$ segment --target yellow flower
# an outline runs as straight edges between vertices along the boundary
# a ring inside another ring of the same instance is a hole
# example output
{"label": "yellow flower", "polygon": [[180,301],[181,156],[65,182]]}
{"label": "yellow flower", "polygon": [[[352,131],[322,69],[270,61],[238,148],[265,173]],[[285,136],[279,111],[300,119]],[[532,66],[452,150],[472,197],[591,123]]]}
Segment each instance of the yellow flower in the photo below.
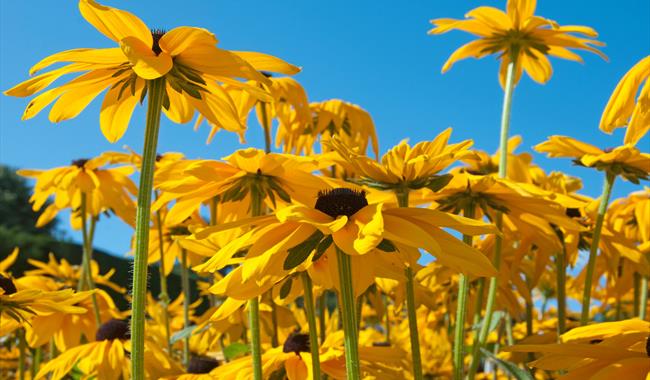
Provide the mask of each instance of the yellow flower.
{"label": "yellow flower", "polygon": [[166,180],[158,180],[158,186],[163,192],[160,198],[154,203],[153,208],[157,209],[175,198],[176,202],[165,219],[168,224],[180,224],[204,203],[218,197],[219,202],[225,203],[234,202],[238,205],[235,213],[241,215],[249,208],[252,196],[261,195],[268,207],[275,209],[278,203],[298,202],[305,203],[312,202],[315,192],[327,186],[325,181],[310,173],[319,168],[316,159],[276,153],[265,154],[262,150],[248,148],[237,151],[225,158],[226,162],[210,160],[180,161],[177,165],[169,165],[157,175]]}
{"label": "yellow flower", "polygon": [[[320,284],[319,265],[336,268],[334,245],[351,256],[356,270],[354,287],[359,294],[374,282],[374,269],[391,274],[389,266],[395,266],[396,278],[401,278],[399,269],[402,264],[394,261],[400,256],[406,262],[415,262],[419,256],[418,248],[423,248],[436,257],[439,262],[460,271],[480,276],[488,276],[496,273],[488,259],[475,249],[464,244],[446,232],[441,228],[451,228],[470,235],[496,232],[494,227],[481,222],[428,209],[414,208],[402,208],[384,209],[383,204],[368,204],[364,193],[342,188],[320,192],[314,208],[297,205],[282,208],[273,215],[247,219],[231,223],[197,230],[194,235],[200,239],[228,229],[251,224],[257,226],[225,246],[203,265],[196,269],[200,271],[214,271],[234,262],[242,263],[214,287],[230,286],[234,292],[243,292],[238,296],[227,294],[240,299],[249,299],[251,295],[247,290],[254,292],[264,292],[262,284],[278,280],[292,271],[312,267],[309,274]],[[233,256],[243,250],[248,252],[243,260]],[[336,287],[339,279],[330,279],[328,287]],[[328,271],[337,277],[336,269]],[[259,279],[256,287],[254,279]]]}
{"label": "yellow flower", "polygon": [[647,179],[650,172],[650,154],[641,152],[635,146],[628,144],[610,149],[602,150],[597,147],[566,136],[556,136],[551,137],[546,141],[534,147],[538,152],[547,153],[549,157],[569,157],[574,158],[574,162],[580,165],[588,167],[593,167],[599,170],[604,170],[619,175],[633,183],[638,184],[640,179]]}
{"label": "yellow flower", "polygon": [[614,322],[604,322],[575,328],[561,336],[562,344],[531,344],[510,346],[502,350],[513,352],[538,352],[543,354],[541,358],[529,363],[530,366],[551,371],[566,371],[565,375],[559,378],[602,379],[614,379],[618,378],[633,379],[647,379],[650,372],[650,349],[648,343],[648,337],[650,329],[650,323],[637,319],[632,319]]}
{"label": "yellow flower", "polygon": [[650,252],[650,188],[645,186],[644,190],[631,193],[627,197],[615,200],[610,204],[607,215],[608,224],[615,231],[622,234],[627,238],[639,244],[639,250],[646,252]]}
{"label": "yellow flower", "polygon": [[[35,378],[36,380],[44,378],[51,372],[51,380],[60,380],[76,366],[85,375],[107,380],[130,379],[130,351],[131,347],[129,327],[126,321],[113,319],[103,324],[97,331],[96,341],[84,344],[67,350],[41,367]],[[145,340],[145,371],[147,379],[155,379],[181,372],[179,366],[170,358],[159,347],[148,340]]]}
{"label": "yellow flower", "polygon": [[237,77],[263,83],[271,82],[257,70],[266,70],[292,74],[299,72],[298,68],[272,56],[253,52],[234,52],[215,47],[218,41],[215,35],[204,29],[184,26],[167,31],[149,28],[145,23],[131,13],[99,4],[92,0],[80,0],[79,7],[82,16],[101,33],[119,45],[115,48],[97,49],[75,49],[57,53],[44,59],[31,68],[30,74],[34,74],[54,64],[64,62],[68,64],[32,78],[6,91],[7,95],[23,97],[30,96],[43,90],[65,74],[84,73],[67,83],[44,92],[32,100],[25,111],[22,119],[30,119],[51,103],[55,102],[49,114],[50,121],[57,122],[76,117],[94,98],[107,89],[100,112],[100,127],[106,138],[112,142],[119,140],[127,129],[134,107],[146,97],[147,82],[164,76],[166,85],[165,98],[163,105],[165,114],[173,121],[179,123],[188,123],[197,111],[214,125],[230,131],[246,130],[238,118],[236,108],[232,100],[222,87],[223,83],[244,88],[259,97],[269,99],[268,94],[258,88],[233,79]]}
{"label": "yellow flower", "polygon": [[[640,61],[626,73],[618,84],[611,96],[603,112],[600,123],[600,129],[606,132],[611,133],[614,129],[628,125],[623,143],[635,145],[650,129],[650,79],[650,55]],[[638,98],[634,99],[641,88]]]}
{"label": "yellow flower", "polygon": [[111,160],[107,154],[95,158],[74,160],[70,166],[59,167],[47,170],[18,170],[18,174],[36,179],[34,193],[30,199],[35,211],[39,211],[50,197],[54,195],[54,201],[43,211],[35,226],[40,227],[50,222],[62,209],[69,208],[73,211],[71,215],[71,225],[76,229],[80,229],[82,219],[80,213],[83,195],[86,199],[87,219],[96,219],[104,212],[113,212],[129,225],[133,225],[135,221],[135,206],[132,196],[138,193],[135,184],[127,177],[133,172],[133,168],[127,166],[108,168],[102,168]]}
{"label": "yellow flower", "polygon": [[404,140],[384,154],[380,163],[365,156],[364,150],[352,150],[343,141],[336,138],[331,139],[329,144],[343,159],[342,166],[363,179],[357,182],[377,188],[398,190],[401,186],[411,189],[419,189],[425,187],[439,187],[438,173],[460,159],[475,155],[468,150],[473,142],[468,140],[453,144],[447,144],[452,131],[449,127],[431,141],[419,142],[412,147]]}
{"label": "yellow flower", "polygon": [[[63,258],[58,262],[53,253],[50,253],[48,262],[47,263],[32,259],[28,259],[27,262],[38,269],[25,270],[25,276],[45,276],[54,279],[60,287],[77,288],[79,280],[82,274],[80,267],[71,265],[67,260]],[[90,264],[92,277],[95,284],[105,286],[119,293],[125,293],[125,289],[110,280],[115,272],[115,268],[111,268],[103,276],[99,271],[99,266],[95,260],[92,260]]]}
{"label": "yellow flower", "polygon": [[501,61],[499,81],[504,86],[507,66],[515,59],[515,84],[520,79],[523,69],[534,80],[540,83],[548,82],[552,74],[552,67],[547,55],[582,62],[582,58],[570,49],[578,49],[590,51],[606,58],[595,46],[605,46],[595,39],[598,35],[594,29],[584,26],[560,26],[554,21],[534,15],[536,4],[536,0],[508,0],[506,13],[494,7],[482,6],[467,12],[465,20],[445,18],[430,20],[434,27],[428,34],[441,34],[456,29],[476,35],[479,39],[469,42],[458,49],[451,55],[442,68],[443,73],[450,69],[455,62],[469,57],[478,58],[497,53]]}
{"label": "yellow flower", "polygon": [[[372,118],[368,112],[357,105],[338,99],[332,99],[326,101],[311,103],[309,107],[312,116],[308,121],[301,117],[297,117],[294,123],[288,128],[279,129],[276,138],[276,144],[282,143],[285,152],[304,153],[310,156],[313,152],[313,145],[319,139],[324,142],[334,136],[338,136],[346,145],[358,149],[361,153],[366,153],[369,143],[376,157],[379,155],[378,139]],[[324,153],[330,151],[329,145],[321,144],[321,148]]]}
{"label": "yellow flower", "polygon": [[[507,173],[505,178],[517,182],[532,183],[533,170],[538,167],[532,164],[532,156],[528,153],[516,153],[514,152],[521,143],[523,139],[519,136],[513,136],[508,140],[507,149],[508,154],[507,161]],[[469,166],[465,170],[471,174],[480,175],[492,175],[496,176],[498,172],[500,156],[498,151],[495,155],[490,155],[483,151],[474,151],[474,155],[471,155],[461,160]]]}

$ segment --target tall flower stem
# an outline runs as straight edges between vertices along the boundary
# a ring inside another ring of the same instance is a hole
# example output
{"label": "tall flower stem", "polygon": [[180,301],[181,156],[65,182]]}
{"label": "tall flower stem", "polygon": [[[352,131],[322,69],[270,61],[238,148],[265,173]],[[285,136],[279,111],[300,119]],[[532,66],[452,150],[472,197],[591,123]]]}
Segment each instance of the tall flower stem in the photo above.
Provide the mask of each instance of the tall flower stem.
{"label": "tall flower stem", "polygon": [[271,126],[269,122],[267,111],[266,106],[267,108],[267,103],[263,102],[260,102],[261,108],[261,112],[260,110],[261,115],[264,133],[265,143],[265,151],[267,154],[271,152],[271,143],[272,145],[271,136]]}
{"label": "tall flower stem", "polygon": [[612,189],[616,175],[607,171],[606,174],[596,220],[593,233],[590,249],[589,258],[586,269],[585,285],[582,300],[582,308],[580,321],[580,325],[583,326],[589,322],[589,314],[592,288],[593,276],[599,244],[603,224]]}
{"label": "tall flower stem", "polygon": [[[254,380],[262,380],[263,377],[261,355],[261,342],[260,331],[259,308],[259,297],[256,297],[249,300],[249,325],[251,336],[251,350],[253,365]],[[257,192],[252,192],[251,197],[251,216],[259,216],[262,212],[262,195]]]}
{"label": "tall flower stem", "polygon": [[322,294],[319,297],[319,324],[320,342],[321,346],[325,340],[326,336],[326,312],[327,314],[326,303],[327,291],[323,290]]}
{"label": "tall flower stem", "polygon": [[[405,269],[406,285],[406,294],[407,312],[411,347],[413,374],[415,380],[423,380],[418,328],[417,323],[417,314],[416,316],[417,307],[415,303],[414,278],[414,273],[412,268],[409,264]],[[400,188],[395,193],[399,207],[409,207],[409,188]]]}
{"label": "tall flower stem", "polygon": [[[510,125],[512,102],[513,94],[515,86],[515,80],[516,54],[513,54],[507,68],[500,132],[499,157],[498,177],[501,178],[507,177],[507,164],[508,152],[507,148]],[[485,313],[478,337],[478,341],[474,340],[474,345],[472,351],[472,360],[469,372],[469,379],[474,379],[480,360],[480,349],[486,342],[492,317],[498,284],[496,276],[491,278],[489,282]],[[502,238],[497,236],[496,240],[493,264],[496,270],[499,271],[501,262]],[[496,219],[496,226],[500,231],[502,227],[502,216],[500,212],[497,212]]]}
{"label": "tall flower stem", "polygon": [[633,281],[634,287],[633,294],[634,292],[633,299],[633,316],[639,316],[640,310],[640,295],[641,275],[637,272],[635,272],[633,276]]}
{"label": "tall flower stem", "polygon": [[145,132],[137,207],[135,238],[135,251],[132,292],[133,294],[131,320],[131,337],[132,349],[131,354],[132,380],[144,380],[144,364],[145,308],[147,285],[147,268],[150,218],[150,209],[153,184],[153,178],[161,111],[165,89],[165,78],[158,78],[147,82],[148,104]]}
{"label": "tall flower stem", "polygon": [[346,368],[347,380],[360,380],[358,340],[356,325],[354,290],[352,281],[351,260],[350,256],[343,252],[340,248],[336,247],[338,266],[338,270],[340,285],[341,315],[343,325]]}
{"label": "tall flower stem", "polygon": [[168,353],[172,354],[172,346],[170,341],[171,333],[168,308],[170,300],[167,285],[165,262],[165,256],[164,241],[162,219],[160,212],[156,212],[156,220],[158,229],[160,262],[159,263],[159,274],[160,286],[159,301],[163,310],[162,315],[165,332],[165,339]]}
{"label": "tall flower stem", "polygon": [[[88,290],[94,290],[95,287],[92,275],[91,264],[92,241],[91,234],[89,233],[86,219],[87,205],[87,195],[82,192],[81,199],[81,211],[83,244],[82,251],[82,262],[83,268],[82,270]],[[101,318],[96,294],[93,292],[91,298],[95,320],[98,329],[101,324]],[[94,218],[91,218],[91,230],[94,235]]]}
{"label": "tall flower stem", "polygon": [[18,370],[20,380],[24,380],[26,377],[26,353],[25,330],[21,328],[17,331],[19,347]]}
{"label": "tall flower stem", "polygon": [[387,295],[383,295],[382,297],[385,307],[385,325],[386,341],[390,347],[391,344],[391,325],[389,309],[389,303]]}
{"label": "tall flower stem", "polygon": [[304,302],[309,328],[309,337],[312,365],[313,379],[319,379],[321,378],[319,350],[320,346],[318,343],[318,337],[316,323],[316,317],[313,293],[313,288],[312,281],[307,272],[302,272],[301,275],[304,291]]}
{"label": "tall flower stem", "polygon": [[[459,272],[459,278],[456,317],[456,323],[454,333],[453,360],[454,366],[454,379],[459,380],[463,380],[464,370],[464,355],[465,327],[465,320],[467,312],[467,300],[469,292],[469,280],[465,274]],[[471,202],[464,211],[464,216],[468,218],[474,218],[474,206]],[[472,246],[472,236],[467,235],[463,235],[463,242],[468,245]]]}
{"label": "tall flower stem", "polygon": [[[187,251],[183,248],[181,248],[181,277],[183,296],[183,308],[184,328],[186,329],[190,327],[189,312],[191,295],[190,290],[189,271],[187,259]],[[183,345],[183,361],[186,368],[189,368],[190,356],[190,339],[189,335],[184,338]]]}
{"label": "tall flower stem", "polygon": [[485,291],[485,278],[479,278],[477,282],[478,282],[477,286],[475,299],[474,314],[472,324],[477,325],[481,318],[481,313],[483,304],[483,300]]}
{"label": "tall flower stem", "polygon": [[555,262],[556,266],[556,278],[557,282],[556,287],[557,298],[558,328],[558,337],[565,332],[566,328],[566,247],[564,241],[561,240],[562,250],[556,254],[556,258]]}
{"label": "tall flower stem", "polygon": [[641,276],[641,288],[639,313],[639,317],[642,321],[646,319],[646,314],[648,306],[648,276]]}

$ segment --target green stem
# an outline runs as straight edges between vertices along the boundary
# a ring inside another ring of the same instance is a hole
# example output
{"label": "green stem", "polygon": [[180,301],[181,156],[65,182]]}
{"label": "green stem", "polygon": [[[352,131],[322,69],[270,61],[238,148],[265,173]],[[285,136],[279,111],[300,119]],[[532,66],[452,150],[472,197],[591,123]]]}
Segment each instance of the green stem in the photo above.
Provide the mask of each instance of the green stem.
{"label": "green stem", "polygon": [[[82,276],[84,276],[86,281],[85,282],[89,290],[94,290],[95,286],[91,269],[91,259],[92,243],[86,222],[87,202],[87,195],[82,192],[81,199],[81,207],[82,231],[83,240],[82,255],[83,272]],[[93,291],[91,298],[97,330],[101,324],[101,317],[96,295]],[[93,233],[94,235],[94,218],[92,217],[91,222]]]}
{"label": "green stem", "polygon": [[358,348],[358,340],[356,328],[355,307],[353,282],[351,267],[351,260],[350,256],[343,252],[340,248],[336,247],[340,285],[340,308],[342,315],[340,315],[343,325],[346,368],[347,380],[360,380],[360,368]]}
{"label": "green stem", "polygon": [[566,247],[564,241],[561,240],[562,250],[556,254],[556,273],[557,287],[556,291],[557,295],[558,331],[558,337],[566,331]]}
{"label": "green stem", "polygon": [[384,302],[385,308],[385,323],[386,341],[389,346],[391,345],[391,326],[389,308],[389,304],[388,297],[385,295],[382,297]]}
{"label": "green stem", "polygon": [[[408,318],[411,349],[413,368],[413,375],[415,380],[423,380],[420,349],[416,310],[414,284],[414,274],[413,270],[409,264],[405,269],[406,285],[406,292],[407,314]],[[399,207],[409,207],[409,189],[405,187],[398,189],[395,193]]]}
{"label": "green stem", "polygon": [[648,306],[648,276],[641,276],[641,289],[640,300],[639,317],[641,320],[645,320]]}
{"label": "green stem", "polygon": [[[210,201],[210,226],[216,226],[218,222],[218,197],[213,197]],[[217,307],[217,298],[215,294],[210,293],[208,296],[210,307]],[[214,276],[210,276],[209,281],[212,286],[214,283]]]}
{"label": "green stem", "polygon": [[356,326],[357,334],[359,334],[361,328],[362,318],[363,294],[356,299],[356,310],[355,314],[356,322]]}
{"label": "green stem", "polygon": [[525,304],[526,329],[526,336],[531,336],[533,333],[533,318],[532,314],[533,310],[533,306],[532,301],[526,301]]}
{"label": "green stem", "polygon": [[[263,374],[262,368],[261,351],[260,323],[259,312],[259,297],[257,296],[249,300],[249,326],[251,334],[251,350],[253,365],[254,380],[262,380]],[[251,195],[251,215],[254,217],[262,214],[262,210],[263,196],[257,192],[253,191]]]}
{"label": "green stem", "polygon": [[272,347],[276,347],[279,346],[278,331],[277,308],[277,307],[269,290],[269,296],[271,309],[272,329],[272,334],[271,338],[272,342]]}
{"label": "green stem", "polygon": [[19,343],[19,356],[18,364],[19,380],[25,380],[26,364],[26,349],[25,334],[25,330],[21,328],[17,332]]}
{"label": "green stem", "polygon": [[515,344],[514,339],[512,328],[513,323],[512,322],[512,318],[511,314],[509,312],[505,313],[505,323],[506,337],[506,341],[509,346],[511,346]]}
{"label": "green stem", "polygon": [[147,287],[147,267],[150,221],[150,210],[153,182],[153,178],[161,111],[165,89],[165,80],[163,76],[162,78],[147,81],[148,103],[143,154],[142,159],[136,218],[134,267],[133,271],[131,327],[131,339],[132,347],[131,356],[132,380],[145,380],[144,348],[145,328],[145,307]]}
{"label": "green stem", "polygon": [[[162,308],[162,315],[165,332],[165,339],[168,353],[172,354],[172,347],[170,339],[171,333],[168,308],[170,300],[168,291],[166,274],[164,240],[162,218],[160,212],[156,212],[157,225],[158,229],[160,262],[159,263],[159,274],[160,286],[159,301]],[[157,197],[157,191],[156,194],[156,199]]]}
{"label": "green stem", "polygon": [[[181,277],[183,296],[183,308],[184,328],[186,329],[190,327],[189,311],[190,307],[191,297],[190,288],[189,271],[187,259],[187,251],[181,247]],[[183,341],[183,359],[185,367],[188,368],[190,361],[190,338],[188,334]]]}
{"label": "green stem", "polygon": [[603,223],[610,197],[616,175],[607,171],[606,174],[599,206],[591,244],[590,248],[589,259],[587,264],[584,291],[582,301],[582,309],[580,321],[580,325],[583,326],[589,322],[589,316],[593,277],[596,260]]}
{"label": "green stem", "polygon": [[[469,292],[469,280],[465,274],[459,272],[459,284],[457,300],[456,321],[454,332],[453,361],[454,365],[454,379],[459,380],[463,380],[464,370],[464,361],[465,321],[467,310],[467,300]],[[474,218],[474,206],[471,202],[464,212],[464,216],[468,218]],[[472,244],[472,236],[467,235],[463,235],[463,242],[471,247]]]}
{"label": "green stem", "polygon": [[301,275],[304,291],[304,302],[309,328],[310,346],[312,366],[313,378],[316,379],[321,379],[320,363],[318,338],[316,324],[315,306],[313,296],[313,289],[312,281],[307,272],[302,272]]}
{"label": "green stem", "polygon": [[260,101],[262,122],[264,131],[265,145],[265,151],[267,154],[271,152],[271,126],[269,122],[267,113],[266,109],[267,103]]}
{"label": "green stem", "polygon": [[485,290],[485,278],[479,278],[478,281],[477,292],[476,290],[475,301],[474,314],[472,324],[477,325],[481,318],[481,314],[483,301]]}
{"label": "green stem", "polygon": [[32,354],[31,373],[31,378],[34,379],[39,370],[42,358],[42,351],[41,347],[39,347],[32,350]]}
{"label": "green stem", "polygon": [[323,292],[319,298],[319,312],[320,310],[319,323],[320,343],[321,345],[324,343],[326,336],[326,315],[327,311],[326,306],[326,301],[327,291],[323,289]]}
{"label": "green stem", "polygon": [[[498,175],[500,179],[507,177],[507,165],[508,151],[507,149],[511,115],[512,101],[515,84],[515,76],[516,56],[513,56],[507,67],[506,79],[502,112],[500,132],[499,159]],[[478,343],[475,339],[472,354],[472,360],[469,372],[469,378],[473,380],[480,361],[480,349],[486,341],[492,316],[498,285],[496,277],[491,277],[489,283],[485,314],[478,338]],[[500,237],[497,236],[495,254],[493,264],[498,271],[500,267],[502,242]],[[501,231],[502,217],[499,211],[496,218],[497,220],[497,226]]]}

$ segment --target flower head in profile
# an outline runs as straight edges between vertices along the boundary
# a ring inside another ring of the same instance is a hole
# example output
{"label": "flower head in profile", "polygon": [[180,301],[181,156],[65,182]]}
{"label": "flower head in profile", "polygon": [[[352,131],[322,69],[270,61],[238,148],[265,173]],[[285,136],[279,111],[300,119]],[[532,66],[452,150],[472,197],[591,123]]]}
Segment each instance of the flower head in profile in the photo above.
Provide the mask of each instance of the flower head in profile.
{"label": "flower head in profile", "polygon": [[613,148],[604,150],[590,144],[565,136],[551,136],[548,140],[536,146],[535,150],[542,153],[547,153],[549,157],[565,157],[574,158],[574,163],[587,167],[592,167],[598,170],[609,172],[615,175],[619,175],[633,183],[638,184],[640,179],[647,180],[650,173],[650,154],[640,152],[638,148],[628,144]]}
{"label": "flower head in profile", "polygon": [[164,112],[175,123],[188,123],[197,112],[214,125],[230,131],[240,131],[245,129],[238,116],[234,102],[222,87],[225,83],[248,89],[257,96],[270,100],[267,93],[234,78],[271,83],[259,70],[264,70],[295,74],[300,69],[275,57],[255,52],[234,52],[218,48],[216,36],[205,29],[183,26],[168,31],[149,28],[143,21],[131,13],[99,4],[92,0],[79,0],[79,9],[82,16],[101,33],[119,45],[119,47],[101,49],[83,48],[64,51],[45,58],[30,69],[31,76],[57,63],[67,63],[61,67],[38,75],[6,91],[6,95],[21,97],[31,96],[46,89],[56,80],[67,74],[79,74],[75,79],[41,93],[29,102],[22,119],[32,118],[50,104],[54,103],[49,114],[50,121],[58,122],[76,117],[93,99],[106,90],[100,113],[100,127],[105,137],[112,142],[119,140],[125,132],[134,109],[147,95],[147,82],[160,78],[165,79]]}
{"label": "flower head in profile", "polygon": [[448,59],[442,69],[443,73],[450,69],[455,62],[471,57],[480,58],[493,54],[499,54],[501,65],[499,78],[502,86],[505,82],[506,70],[510,62],[515,61],[515,84],[519,81],[521,74],[524,70],[535,82],[546,83],[552,75],[552,66],[547,56],[551,56],[581,62],[582,58],[570,49],[586,50],[607,58],[595,46],[605,46],[595,39],[598,35],[594,29],[586,26],[560,26],[554,21],[535,15],[536,0],[508,0],[506,12],[496,8],[487,6],[478,7],[468,12],[464,20],[445,18],[430,20],[434,27],[428,34],[442,34],[455,29],[467,32],[479,37],[456,50]]}
{"label": "flower head in profile", "polygon": [[137,188],[128,176],[133,173],[133,168],[126,166],[105,168],[111,157],[104,154],[94,158],[73,160],[71,165],[45,170],[33,170],[29,169],[19,170],[18,174],[27,177],[36,178],[34,193],[30,199],[36,212],[40,210],[50,197],[54,195],[54,201],[46,208],[37,221],[36,227],[42,226],[53,220],[60,211],[67,208],[71,209],[71,225],[76,229],[81,228],[82,214],[81,216],[82,202],[85,203],[86,219],[97,219],[103,212],[113,212],[129,225],[133,225],[135,221],[135,205],[132,197],[137,193]]}
{"label": "flower head in profile", "polygon": [[645,379],[650,371],[650,346],[648,342],[650,327],[650,323],[639,319],[630,319],[614,322],[604,322],[575,328],[561,336],[561,344],[524,344],[507,347],[503,351],[518,352],[537,352],[543,354],[540,358],[528,364],[533,367],[552,371],[565,370],[567,378],[614,379],[618,378],[635,379]]}
{"label": "flower head in profile", "polygon": [[600,129],[606,132],[611,133],[614,129],[627,126],[624,142],[626,144],[636,144],[650,129],[650,55],[640,61],[625,74],[616,87],[609,100],[602,115],[600,123]]}

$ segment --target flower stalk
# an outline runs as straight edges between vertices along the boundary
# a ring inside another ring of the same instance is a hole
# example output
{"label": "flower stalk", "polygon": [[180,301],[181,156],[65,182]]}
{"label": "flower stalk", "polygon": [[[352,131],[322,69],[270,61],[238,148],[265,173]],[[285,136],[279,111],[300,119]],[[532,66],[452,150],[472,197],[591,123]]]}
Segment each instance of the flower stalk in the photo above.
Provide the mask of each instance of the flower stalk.
{"label": "flower stalk", "polygon": [[[464,360],[465,322],[467,310],[467,302],[469,291],[469,280],[467,274],[459,273],[458,295],[457,299],[456,322],[454,333],[453,360],[454,366],[454,379],[459,380],[463,380],[464,370]],[[468,218],[474,218],[474,203],[469,203],[464,211],[464,216]],[[468,245],[472,246],[472,236],[467,235],[463,235],[463,242]]]}
{"label": "flower stalk", "polygon": [[[183,296],[183,307],[184,329],[190,328],[189,310],[190,306],[190,299],[191,295],[190,290],[189,271],[187,259],[187,251],[182,248],[181,251],[181,277]],[[183,361],[186,368],[189,368],[190,358],[190,337],[188,334],[183,341]]]}
{"label": "flower stalk", "polygon": [[313,293],[313,288],[312,281],[307,272],[302,272],[301,275],[304,291],[304,302],[309,328],[309,343],[312,359],[312,371],[314,379],[321,379],[320,361],[318,338],[316,323],[316,317]]}
{"label": "flower stalk", "polygon": [[[407,310],[411,348],[413,372],[414,380],[423,380],[421,357],[417,321],[414,285],[414,272],[410,265],[405,268],[406,286],[406,294]],[[409,207],[409,188],[401,188],[395,192],[399,207]]]}
{"label": "flower stalk", "polygon": [[589,322],[589,314],[592,288],[593,276],[595,265],[604,219],[611,194],[612,189],[616,175],[608,171],[606,174],[596,220],[593,233],[590,249],[589,258],[586,269],[585,285],[583,293],[580,325],[583,326]]}
{"label": "flower stalk", "polygon": [[340,248],[336,247],[340,285],[341,315],[343,325],[346,369],[347,380],[359,380],[360,378],[357,328],[356,327],[354,292],[352,283],[351,258],[345,253]]}
{"label": "flower stalk", "polygon": [[[259,297],[256,297],[249,300],[249,325],[251,336],[251,350],[253,365],[253,370],[254,380],[263,380],[261,353],[260,321],[259,318]],[[251,195],[251,216],[259,216],[262,212],[262,195],[258,192],[254,191]]]}
{"label": "flower stalk", "polygon": [[645,320],[647,311],[648,304],[648,276],[641,276],[640,294],[640,298],[639,317],[641,320]]}
{"label": "flower stalk", "polygon": [[[508,151],[507,146],[509,133],[513,93],[515,86],[515,69],[517,62],[517,53],[511,55],[511,60],[507,67],[500,131],[499,157],[498,178],[507,178],[507,165]],[[469,371],[469,379],[474,379],[480,360],[480,348],[484,346],[488,335],[492,317],[498,284],[496,276],[491,278],[489,282],[485,313],[478,337],[478,342],[475,338],[472,354],[472,360]],[[496,270],[499,271],[501,262],[502,238],[497,235],[495,246],[495,252],[493,264]],[[502,228],[502,216],[501,212],[497,212],[495,224],[500,232]]]}
{"label": "flower stalk", "polygon": [[157,223],[158,227],[160,260],[159,267],[159,275],[160,285],[159,302],[163,310],[163,315],[162,315],[165,332],[165,337],[168,353],[172,354],[172,348],[170,340],[171,333],[168,308],[170,300],[167,286],[167,282],[165,266],[165,257],[164,242],[162,220],[160,212],[156,212]]}
{"label": "flower stalk", "polygon": [[[83,244],[82,249],[82,273],[81,278],[85,278],[85,283],[88,289],[92,291],[95,287],[91,269],[92,235],[94,233],[95,219],[91,218],[91,232],[89,233],[86,220],[87,202],[87,195],[82,192],[81,199],[81,211]],[[96,294],[93,292],[91,299],[93,306],[93,311],[97,327],[101,326],[101,318]],[[81,287],[82,283],[80,280],[79,284]]]}
{"label": "flower stalk", "polygon": [[147,81],[148,105],[145,132],[144,147],[143,151],[136,217],[135,246],[135,253],[133,275],[133,292],[131,330],[131,338],[132,350],[131,354],[132,376],[133,380],[145,380],[144,364],[145,308],[147,285],[147,265],[150,221],[150,209],[153,184],[153,178],[161,112],[165,90],[165,80],[163,76],[162,78]]}
{"label": "flower stalk", "polygon": [[558,337],[565,332],[566,328],[566,247],[563,239],[561,242],[562,250],[556,254],[556,258],[555,262],[556,266],[556,280],[557,296],[558,330]]}

